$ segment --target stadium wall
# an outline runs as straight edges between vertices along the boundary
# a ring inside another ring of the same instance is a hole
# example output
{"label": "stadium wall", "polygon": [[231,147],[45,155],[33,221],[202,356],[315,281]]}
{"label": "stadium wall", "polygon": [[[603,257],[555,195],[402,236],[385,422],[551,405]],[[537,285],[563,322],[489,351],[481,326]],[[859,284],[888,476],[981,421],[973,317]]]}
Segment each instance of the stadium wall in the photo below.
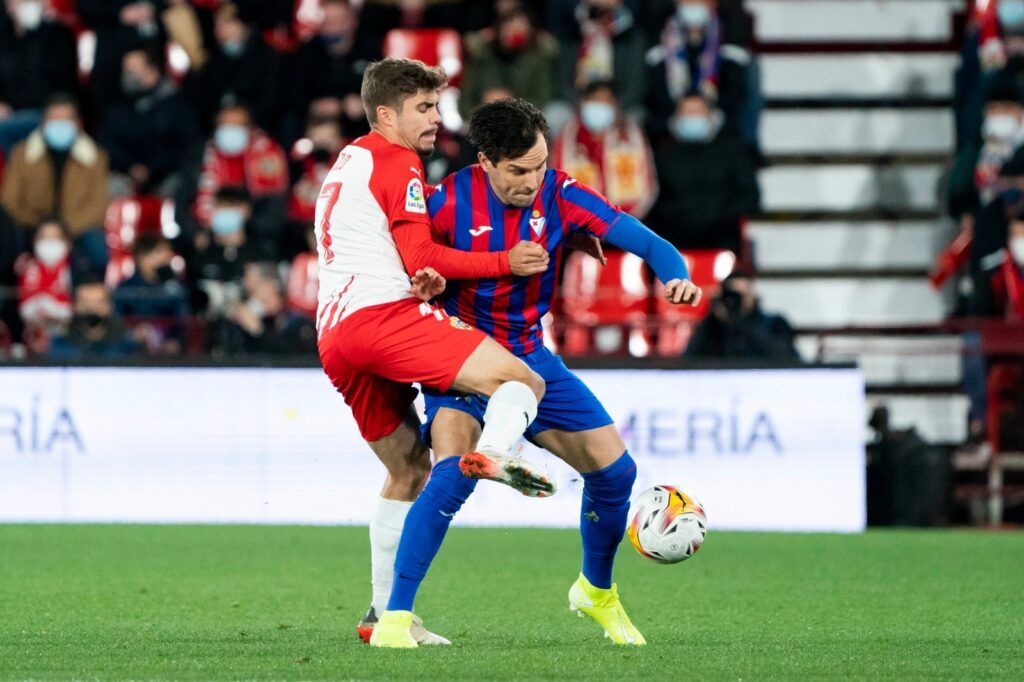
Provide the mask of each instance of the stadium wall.
{"label": "stadium wall", "polygon": [[[319,369],[25,367],[0,372],[0,522],[93,522],[367,524],[384,471],[360,438],[347,409]],[[640,468],[635,492],[660,482],[679,486],[703,501],[713,529],[794,530],[856,532],[865,528],[864,383],[860,370],[811,368],[778,370],[579,370],[580,376],[605,403]],[[526,499],[499,485],[482,485],[457,519],[460,524],[497,526],[575,526],[583,484],[576,473],[556,459],[527,445],[528,455],[547,463],[560,486],[560,493],[547,500]]]}

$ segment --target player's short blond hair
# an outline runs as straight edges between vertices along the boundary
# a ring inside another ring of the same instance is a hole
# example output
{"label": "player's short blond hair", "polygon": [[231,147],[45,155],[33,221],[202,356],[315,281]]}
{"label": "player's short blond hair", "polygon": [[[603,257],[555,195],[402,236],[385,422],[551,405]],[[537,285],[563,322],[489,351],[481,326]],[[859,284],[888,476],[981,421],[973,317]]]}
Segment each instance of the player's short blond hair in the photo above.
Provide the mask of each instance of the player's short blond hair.
{"label": "player's short blond hair", "polygon": [[423,90],[430,91],[438,90],[447,84],[447,77],[442,67],[430,67],[418,60],[386,58],[369,65],[364,72],[361,90],[361,98],[368,120],[372,125],[377,122],[376,110],[378,106],[386,106],[400,111],[403,101]]}

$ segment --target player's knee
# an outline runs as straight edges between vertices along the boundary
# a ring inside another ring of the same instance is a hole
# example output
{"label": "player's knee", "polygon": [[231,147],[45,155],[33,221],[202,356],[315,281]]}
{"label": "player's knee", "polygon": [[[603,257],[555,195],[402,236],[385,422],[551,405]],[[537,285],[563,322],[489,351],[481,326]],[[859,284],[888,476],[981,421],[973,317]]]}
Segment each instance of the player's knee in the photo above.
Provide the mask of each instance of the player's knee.
{"label": "player's knee", "polygon": [[543,398],[546,388],[545,380],[538,374],[523,364],[517,370],[516,376],[509,379],[511,381],[518,381],[529,387],[536,397],[538,402]]}

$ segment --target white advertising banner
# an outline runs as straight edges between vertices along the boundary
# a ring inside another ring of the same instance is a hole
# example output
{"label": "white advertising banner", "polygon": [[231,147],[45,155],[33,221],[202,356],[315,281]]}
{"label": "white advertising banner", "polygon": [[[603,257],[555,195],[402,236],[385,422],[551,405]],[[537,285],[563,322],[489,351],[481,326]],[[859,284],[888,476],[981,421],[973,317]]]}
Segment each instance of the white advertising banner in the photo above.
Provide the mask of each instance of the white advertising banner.
{"label": "white advertising banner", "polygon": [[[360,437],[347,407],[319,369],[43,368],[0,368],[0,522],[201,522],[367,524],[385,472]],[[577,372],[607,406],[639,468],[635,493],[655,484],[674,484],[701,500],[707,510],[711,528],[856,532],[865,527],[864,390],[862,375],[855,369],[735,370],[731,371],[586,370]],[[481,483],[456,519],[469,525],[576,526],[583,483],[577,473],[557,459],[528,445],[522,453],[547,465],[561,488],[551,499],[527,499],[497,484]]]}

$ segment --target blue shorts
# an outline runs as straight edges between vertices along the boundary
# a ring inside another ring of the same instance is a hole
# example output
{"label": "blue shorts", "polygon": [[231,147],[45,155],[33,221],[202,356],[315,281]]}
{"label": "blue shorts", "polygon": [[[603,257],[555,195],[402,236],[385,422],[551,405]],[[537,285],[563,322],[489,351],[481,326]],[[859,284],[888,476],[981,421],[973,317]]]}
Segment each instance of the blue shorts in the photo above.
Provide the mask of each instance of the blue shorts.
{"label": "blue shorts", "polygon": [[[520,358],[546,381],[546,392],[538,407],[538,414],[525,434],[528,439],[544,431],[551,429],[573,432],[588,430],[610,425],[614,422],[598,399],[582,381],[566,367],[561,358],[544,347]],[[426,422],[421,428],[422,439],[429,447],[431,424],[439,408],[446,407],[467,413],[482,423],[487,404],[487,398],[475,395],[468,395],[454,392],[440,393],[424,387]]]}

